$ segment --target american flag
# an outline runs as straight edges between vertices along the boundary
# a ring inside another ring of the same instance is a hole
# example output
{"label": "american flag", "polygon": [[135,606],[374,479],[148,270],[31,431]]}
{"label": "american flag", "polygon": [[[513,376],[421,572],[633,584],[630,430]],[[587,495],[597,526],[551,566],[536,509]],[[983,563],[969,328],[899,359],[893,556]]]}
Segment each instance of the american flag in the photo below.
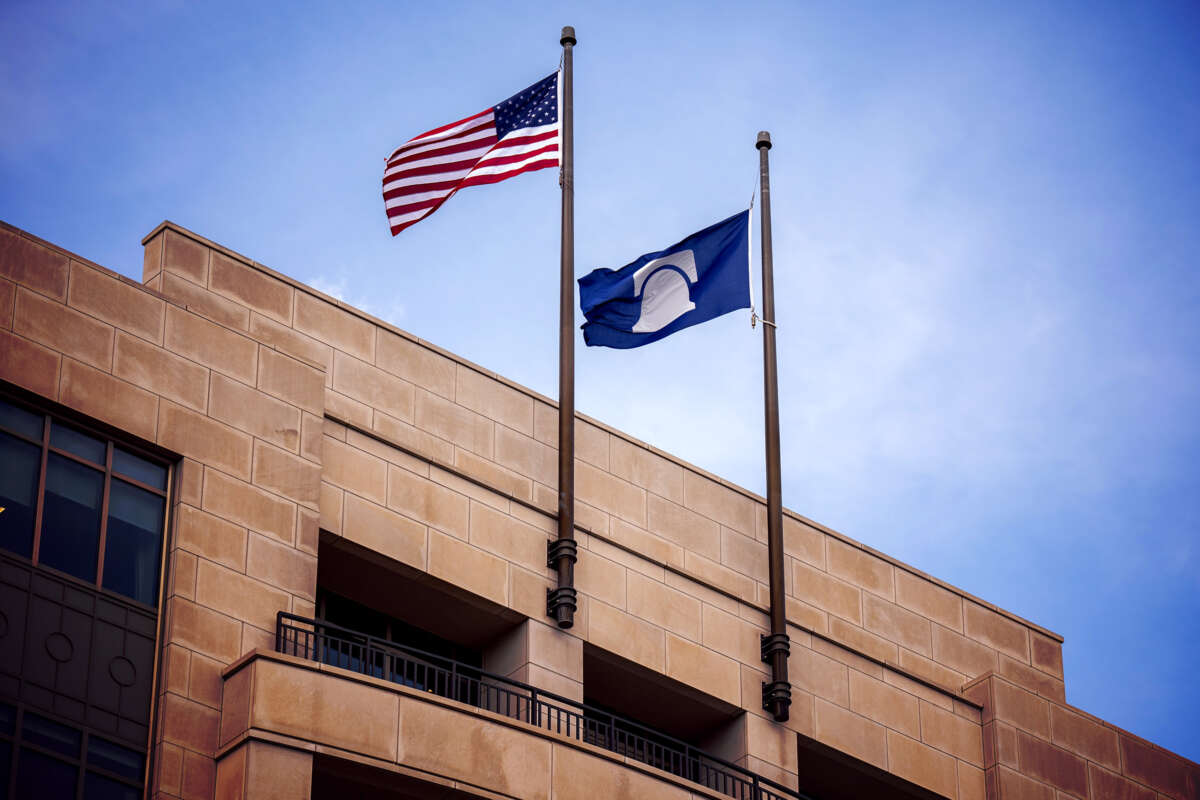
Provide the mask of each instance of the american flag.
{"label": "american flag", "polygon": [[388,157],[383,180],[383,195],[392,235],[430,215],[462,187],[498,182],[521,173],[559,165],[559,119],[558,76],[557,72],[496,105],[465,119],[439,127],[415,137],[397,149]]}

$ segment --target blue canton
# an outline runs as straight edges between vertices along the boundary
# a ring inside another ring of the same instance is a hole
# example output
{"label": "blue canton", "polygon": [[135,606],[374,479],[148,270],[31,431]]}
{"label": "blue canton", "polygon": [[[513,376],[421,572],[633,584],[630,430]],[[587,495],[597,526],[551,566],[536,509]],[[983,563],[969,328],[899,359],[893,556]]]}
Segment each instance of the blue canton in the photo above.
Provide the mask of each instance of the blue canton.
{"label": "blue canton", "polygon": [[494,115],[497,139],[502,139],[512,131],[524,128],[556,124],[558,120],[558,107],[557,96],[558,74],[557,72],[495,106]]}

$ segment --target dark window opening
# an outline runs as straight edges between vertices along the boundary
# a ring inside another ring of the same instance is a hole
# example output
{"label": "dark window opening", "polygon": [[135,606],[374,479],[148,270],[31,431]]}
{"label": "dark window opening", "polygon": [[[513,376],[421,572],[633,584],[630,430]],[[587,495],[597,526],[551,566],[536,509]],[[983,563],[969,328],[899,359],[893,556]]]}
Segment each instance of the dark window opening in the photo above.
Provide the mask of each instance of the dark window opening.
{"label": "dark window opening", "polygon": [[157,604],[169,467],[159,459],[96,433],[0,398],[0,505],[0,547],[25,559],[153,607]]}

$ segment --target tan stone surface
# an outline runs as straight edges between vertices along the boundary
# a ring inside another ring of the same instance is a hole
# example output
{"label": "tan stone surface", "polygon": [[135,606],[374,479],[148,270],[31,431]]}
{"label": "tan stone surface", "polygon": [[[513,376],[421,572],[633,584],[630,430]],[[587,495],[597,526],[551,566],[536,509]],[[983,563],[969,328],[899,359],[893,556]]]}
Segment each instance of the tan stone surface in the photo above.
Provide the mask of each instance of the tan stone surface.
{"label": "tan stone surface", "polygon": [[317,577],[317,559],[314,555],[281,543],[272,538],[252,533],[249,536],[246,573],[291,594],[315,601]]}
{"label": "tan stone surface", "polygon": [[764,583],[769,582],[768,568],[769,564],[767,546],[751,537],[723,527],[721,534],[722,544],[722,563],[754,579]]}
{"label": "tan stone surface", "polygon": [[550,774],[550,742],[469,714],[406,698],[400,704],[397,754],[399,763],[442,776],[460,780],[514,797],[534,799],[549,798],[547,778]]}
{"label": "tan stone surface", "polygon": [[16,285],[10,281],[6,280],[0,279],[0,328],[7,330],[11,330],[13,309],[15,301]]}
{"label": "tan stone surface", "polygon": [[896,572],[896,600],[900,605],[959,633],[963,633],[963,624],[962,597],[929,581],[897,568]]}
{"label": "tan stone surface", "polygon": [[611,800],[688,800],[697,797],[681,787],[631,768],[616,766],[611,762],[564,745],[554,744],[553,797],[557,800],[592,800],[601,797]]}
{"label": "tan stone surface", "polygon": [[555,448],[542,443],[531,437],[503,426],[497,426],[495,430],[495,457],[498,462],[549,487],[557,487],[557,452]]}
{"label": "tan stone surface", "polygon": [[1063,678],[1062,649],[1062,644],[1036,632],[1030,631],[1032,663],[1034,667],[1059,678]]}
{"label": "tan stone surface", "polygon": [[856,650],[879,660],[891,663],[898,663],[899,656],[898,647],[895,643],[853,625],[838,617],[834,617],[829,620],[829,633],[832,638]]}
{"label": "tan stone surface", "polygon": [[456,364],[449,359],[420,344],[380,328],[377,335],[375,364],[379,367],[415,385],[420,386],[447,399],[454,399]]}
{"label": "tan stone surface", "polygon": [[327,344],[297,331],[287,326],[256,313],[251,313],[249,319],[249,333],[259,341],[309,364],[323,371],[329,371],[332,365],[332,348]]}
{"label": "tan stone surface", "polygon": [[190,312],[206,317],[227,327],[238,330],[247,330],[250,316],[249,309],[212,292],[174,273],[164,272],[161,276],[161,284],[159,290],[167,297]]}
{"label": "tan stone surface", "polygon": [[381,459],[326,435],[323,445],[322,481],[339,486],[382,505],[387,502],[387,464]]}
{"label": "tan stone surface", "polygon": [[575,488],[578,499],[586,503],[623,519],[636,525],[645,526],[647,521],[647,504],[645,490],[614,477],[609,473],[577,459],[575,466]]}
{"label": "tan stone surface", "polygon": [[637,573],[629,573],[627,577],[628,608],[629,612],[658,626],[694,641],[700,641],[701,602],[697,599]]}
{"label": "tan stone surface", "polygon": [[250,722],[252,726],[388,760],[396,760],[398,699],[395,693],[358,682],[266,659],[259,659],[255,664]]}
{"label": "tan stone surface", "polygon": [[848,667],[834,659],[813,650],[793,641],[789,667],[789,677],[793,685],[818,697],[845,707],[849,705],[848,686]]}
{"label": "tan stone surface", "polygon": [[125,282],[116,277],[76,262],[72,262],[68,298],[68,305],[144,339],[161,344],[163,340],[164,312],[164,301],[134,285]]}
{"label": "tan stone surface", "polygon": [[1043,739],[1050,740],[1050,717],[1049,713],[1050,703],[1021,688],[1000,680],[993,680],[992,691],[994,706],[991,711],[995,719],[1011,723],[1020,729],[1031,732]]}
{"label": "tan stone surface", "polygon": [[912,695],[851,668],[848,672],[849,684],[849,708],[854,712],[914,738],[920,738],[920,719],[918,699]]}
{"label": "tan stone surface", "polygon": [[958,771],[958,800],[987,800],[987,794],[985,776],[985,772],[962,761],[958,761],[957,765]]}
{"label": "tan stone surface", "polygon": [[458,365],[456,373],[456,383],[455,400],[458,404],[527,435],[533,435],[533,401],[531,397],[463,365]]}
{"label": "tan stone surface", "polygon": [[430,480],[398,467],[389,466],[387,477],[387,507],[428,525],[433,528],[461,539],[467,539],[470,522],[470,504],[467,497],[452,491]]}
{"label": "tan stone surface", "polygon": [[283,541],[293,543],[296,513],[295,504],[279,498],[241,481],[230,478],[215,470],[205,469],[203,509],[227,520],[257,531],[270,534]]}
{"label": "tan stone surface", "polygon": [[[592,644],[662,673],[665,668],[665,634],[662,629],[636,618],[621,610],[597,601],[588,604],[588,639]],[[545,600],[543,593],[541,606],[544,610]]]}
{"label": "tan stone surface", "polygon": [[793,560],[793,594],[799,599],[819,608],[826,610],[855,624],[863,624],[861,590],[850,584],[833,577],[802,562]]}
{"label": "tan stone surface", "polygon": [[666,633],[666,674],[689,685],[736,706],[741,705],[740,670],[737,662],[714,651],[670,633]]}
{"label": "tan stone surface", "polygon": [[451,583],[502,605],[507,604],[508,592],[508,573],[507,564],[499,558],[453,537],[431,529],[429,533],[429,573]]}
{"label": "tan stone surface", "polygon": [[52,298],[65,302],[67,296],[68,278],[68,260],[65,255],[36,243],[16,232],[0,228],[0,274],[18,284],[24,285]]}
{"label": "tan stone surface", "polygon": [[339,351],[335,351],[333,369],[333,388],[338,392],[371,408],[380,410],[396,418],[412,423],[414,417],[414,386],[364,361],[349,356]]}
{"label": "tan stone surface", "polygon": [[0,378],[28,389],[53,400],[58,398],[61,355],[52,350],[6,331],[0,331]]}
{"label": "tan stone surface", "polygon": [[610,437],[610,469],[615,476],[647,490],[677,504],[683,504],[683,468],[661,456],[618,437]]}
{"label": "tan stone surface", "polygon": [[978,767],[983,768],[982,728],[979,723],[938,707],[923,700],[920,704],[920,739],[925,743]]}
{"label": "tan stone surface", "polygon": [[165,238],[162,260],[162,270],[170,272],[174,272],[187,277],[197,283],[206,285],[208,277],[209,249],[198,242],[171,230],[165,230],[164,234]]}
{"label": "tan stone surface", "polygon": [[263,629],[274,629],[277,612],[288,609],[290,601],[286,592],[272,587],[262,582],[202,559],[198,562],[197,575],[196,600],[200,605],[223,613],[235,619],[245,621]]}
{"label": "tan stone surface", "polygon": [[727,487],[689,470],[684,473],[684,506],[739,532],[753,536],[755,531],[755,503],[749,498]]}
{"label": "tan stone surface", "polygon": [[323,371],[285,354],[264,347],[260,349],[258,378],[257,387],[268,394],[311,413],[319,415],[324,413],[324,388],[325,376]]}
{"label": "tan stone surface", "polygon": [[891,564],[871,554],[838,540],[830,538],[827,544],[828,572],[884,598],[893,599],[895,594],[894,569]]}
{"label": "tan stone surface", "polygon": [[234,331],[171,305],[167,305],[165,346],[170,350],[250,385],[254,385],[257,366],[258,345],[255,341]]}
{"label": "tan stone surface", "polygon": [[155,395],[70,358],[64,358],[62,362],[59,398],[61,403],[149,441],[154,441],[159,417],[159,400]]}
{"label": "tan stone surface", "polygon": [[998,660],[996,652],[990,648],[938,625],[932,625],[933,659],[961,673],[972,677],[998,670]]}
{"label": "tan stone surface", "polygon": [[209,371],[202,366],[122,331],[117,331],[115,344],[114,375],[135,385],[149,390],[194,410],[203,412],[207,408],[208,396]]}
{"label": "tan stone surface", "polygon": [[257,741],[250,741],[245,746],[248,752],[245,774],[246,800],[309,800],[312,781],[312,769],[313,757],[311,753]]}
{"label": "tan stone surface", "polygon": [[306,460],[257,439],[254,444],[254,461],[252,473],[253,483],[274,493],[314,509],[318,508],[321,471],[320,465]]}
{"label": "tan stone surface", "polygon": [[343,535],[349,540],[401,562],[422,569],[426,569],[427,531],[425,526],[347,492],[344,499]]}
{"label": "tan stone surface", "polygon": [[932,655],[932,634],[929,620],[872,594],[868,593],[863,595],[864,626],[869,630],[893,640],[913,651],[926,656]]}
{"label": "tan stone surface", "polygon": [[687,551],[692,551],[719,563],[721,558],[720,525],[712,520],[663,498],[651,494],[646,497],[647,517],[646,528],[651,532],[681,546]]}
{"label": "tan stone surface", "polygon": [[322,480],[320,491],[320,527],[325,529],[335,534],[340,534],[342,530],[342,508],[344,491]]}
{"label": "tan stone surface", "polygon": [[964,605],[966,634],[973,638],[1010,655],[1025,663],[1030,662],[1029,634],[1028,629],[1016,622],[1006,617],[970,601],[965,601]]}
{"label": "tan stone surface", "polygon": [[294,321],[293,325],[295,329],[320,341],[329,343],[335,348],[367,362],[373,362],[375,345],[375,327],[370,323],[305,292],[297,292],[295,298]]}
{"label": "tan stone surface", "polygon": [[187,504],[181,504],[176,508],[177,524],[176,533],[178,546],[203,557],[238,571],[244,571],[246,560],[247,536],[245,529]]}
{"label": "tan stone surface", "polygon": [[219,720],[219,712],[198,702],[168,693],[160,697],[162,715],[160,731],[163,739],[186,748],[208,754],[217,748]]}
{"label": "tan stone surface", "polygon": [[819,696],[815,700],[815,738],[819,741],[882,769],[887,769],[887,745],[886,728],[829,702]]}
{"label": "tan stone surface", "polygon": [[890,771],[899,776],[947,797],[955,797],[957,792],[957,766],[954,758],[908,737],[893,731],[887,731],[888,765]]}
{"label": "tan stone surface", "polygon": [[222,253],[214,251],[211,256],[209,286],[212,290],[256,311],[286,324],[291,322],[293,288],[281,281],[236,261]]}
{"label": "tan stone surface", "polygon": [[105,371],[111,370],[115,334],[113,327],[25,288],[19,286],[16,293],[13,321],[13,332],[40,343],[54,350]]}

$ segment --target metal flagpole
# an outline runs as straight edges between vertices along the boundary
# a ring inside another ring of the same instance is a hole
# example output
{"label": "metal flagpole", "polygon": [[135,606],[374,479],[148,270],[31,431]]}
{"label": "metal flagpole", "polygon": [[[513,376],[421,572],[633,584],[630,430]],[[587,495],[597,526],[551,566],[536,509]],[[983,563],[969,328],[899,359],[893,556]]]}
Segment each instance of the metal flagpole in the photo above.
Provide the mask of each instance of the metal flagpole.
{"label": "metal flagpole", "polygon": [[572,628],[577,601],[573,580],[574,563],[577,559],[577,546],[574,536],[574,303],[573,178],[573,108],[572,85],[573,46],[577,43],[573,26],[563,26],[560,40],[563,50],[563,63],[560,78],[561,104],[560,108],[562,216],[561,231],[559,405],[558,468],[558,539],[548,543],[548,565],[557,572],[557,588],[547,591],[547,613],[561,629]]}
{"label": "metal flagpole", "polygon": [[771,668],[771,682],[762,682],[762,704],[777,721],[788,721],[791,692],[787,667],[790,645],[786,627],[785,584],[784,579],[778,387],[776,348],[776,318],[773,291],[773,262],[771,228],[768,152],[772,145],[769,132],[760,131],[755,145],[759,151],[761,208],[761,231],[760,242],[762,262],[764,387],[767,486],[768,548],[770,592],[770,634],[761,638],[761,657]]}

